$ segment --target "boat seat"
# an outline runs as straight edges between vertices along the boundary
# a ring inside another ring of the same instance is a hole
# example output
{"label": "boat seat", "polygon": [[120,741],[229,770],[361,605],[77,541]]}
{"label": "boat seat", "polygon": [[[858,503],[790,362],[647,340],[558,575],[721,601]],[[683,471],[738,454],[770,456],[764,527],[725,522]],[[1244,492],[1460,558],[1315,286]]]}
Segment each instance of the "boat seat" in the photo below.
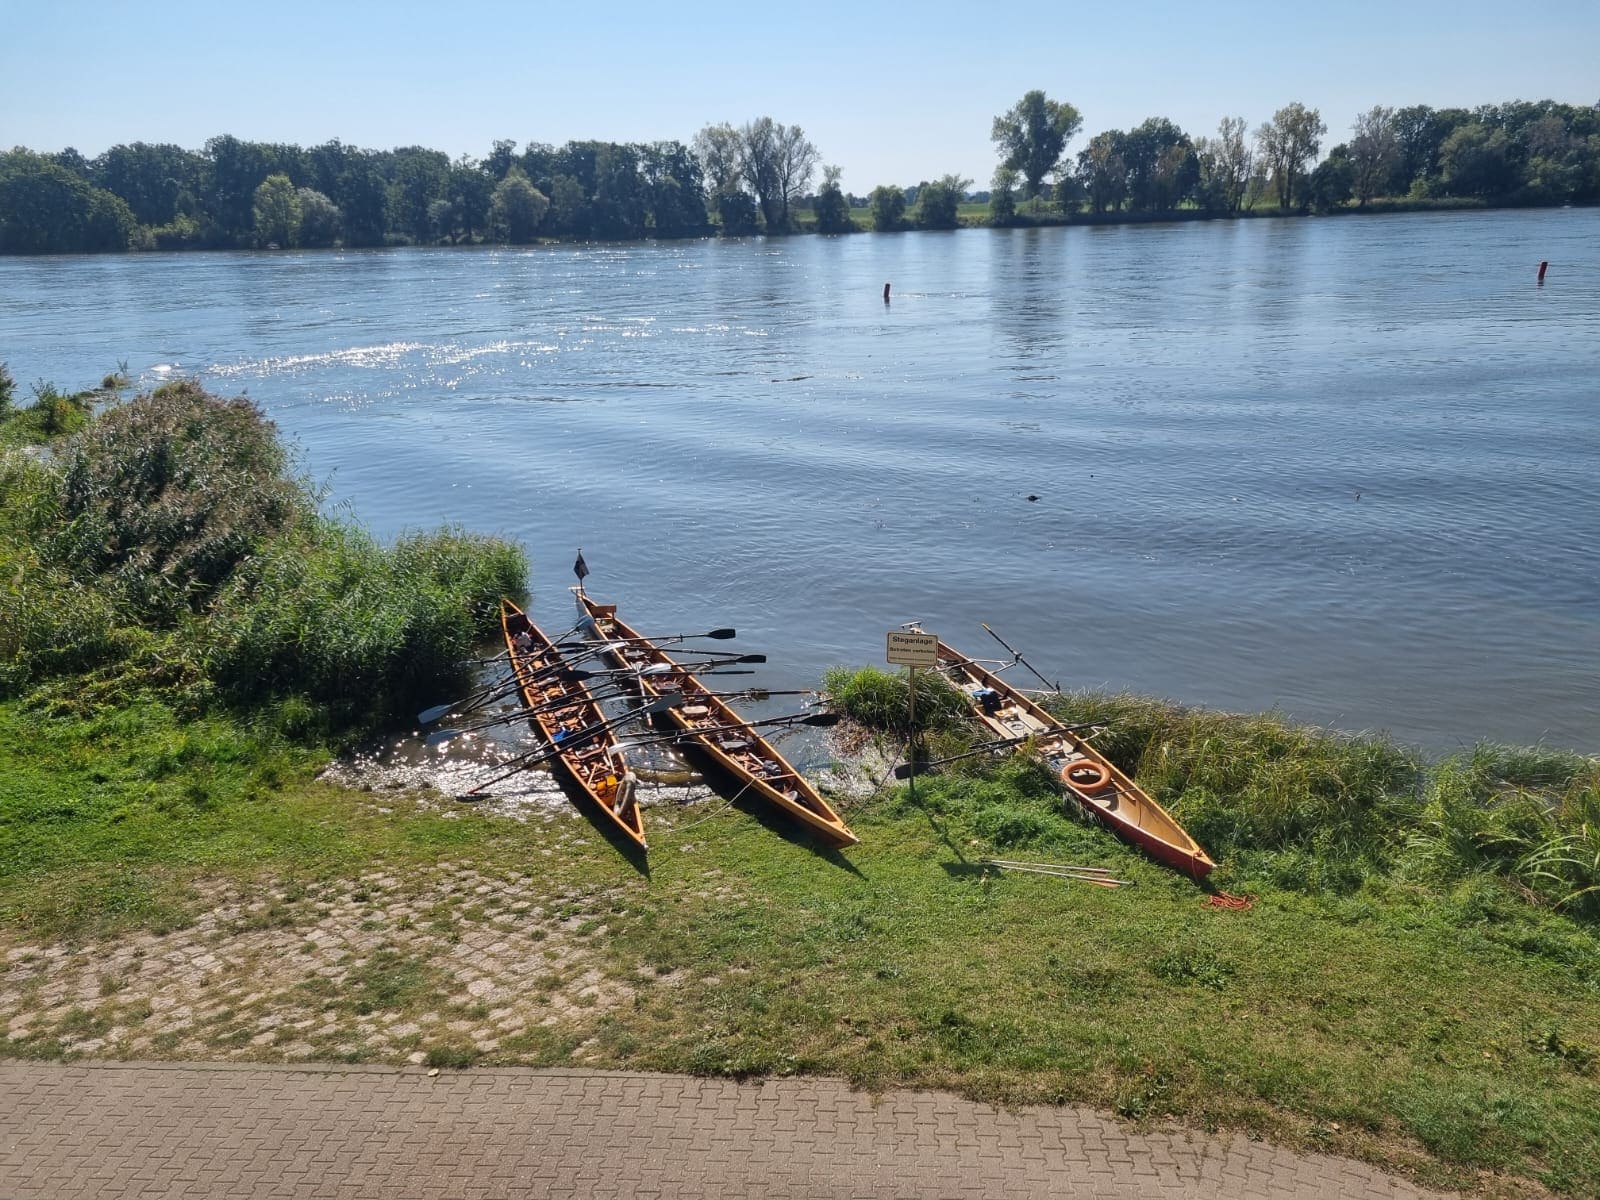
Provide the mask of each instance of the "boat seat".
{"label": "boat seat", "polygon": [[708,705],[700,704],[689,704],[678,707],[678,711],[686,717],[693,718],[701,718],[709,715],[711,710]]}
{"label": "boat seat", "polygon": [[748,748],[751,744],[748,739],[741,738],[725,739],[716,743],[725,752],[739,751]]}

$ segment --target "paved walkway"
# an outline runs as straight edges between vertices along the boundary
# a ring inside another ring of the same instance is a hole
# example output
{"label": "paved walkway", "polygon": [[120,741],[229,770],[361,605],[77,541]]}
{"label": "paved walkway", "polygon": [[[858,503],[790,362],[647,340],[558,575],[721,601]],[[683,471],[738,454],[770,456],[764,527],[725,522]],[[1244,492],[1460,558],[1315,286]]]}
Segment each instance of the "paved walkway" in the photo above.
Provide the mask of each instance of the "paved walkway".
{"label": "paved walkway", "polygon": [[706,1196],[803,1197],[924,1197],[1274,1198],[1421,1197],[1429,1194],[1356,1162],[1324,1156],[1297,1156],[1258,1142],[1173,1133],[1134,1134],[1085,1109],[1043,1108],[1004,1111],[938,1094],[891,1093],[875,1100],[833,1080],[732,1081],[567,1070],[483,1069],[437,1075],[387,1068],[107,1063],[60,1065],[0,1061],[0,1196],[7,1200],[66,1197],[239,1197],[418,1198]]}

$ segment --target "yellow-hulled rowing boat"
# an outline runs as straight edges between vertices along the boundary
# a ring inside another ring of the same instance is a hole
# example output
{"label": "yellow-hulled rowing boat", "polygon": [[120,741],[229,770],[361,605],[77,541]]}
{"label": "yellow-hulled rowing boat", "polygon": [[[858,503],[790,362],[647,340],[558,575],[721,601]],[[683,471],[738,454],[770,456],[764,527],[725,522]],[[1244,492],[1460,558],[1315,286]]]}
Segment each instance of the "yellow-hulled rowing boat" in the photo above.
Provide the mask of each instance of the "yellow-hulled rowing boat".
{"label": "yellow-hulled rowing boat", "polygon": [[502,599],[502,625],[507,649],[524,703],[531,712],[529,723],[555,747],[558,759],[577,786],[626,837],[642,849],[646,847],[642,818],[635,793],[637,780],[626,765],[620,745],[600,706],[583,682],[563,678],[563,658],[552,642],[514,603]]}
{"label": "yellow-hulled rowing boat", "polygon": [[634,671],[647,698],[674,697],[681,701],[665,711],[665,717],[743,787],[739,794],[751,793],[779,807],[835,846],[852,845],[859,840],[816,790],[754,728],[688,670],[616,617],[616,606],[598,604],[578,589],[574,589],[580,613],[589,619],[594,637],[605,643],[604,653],[616,666]]}

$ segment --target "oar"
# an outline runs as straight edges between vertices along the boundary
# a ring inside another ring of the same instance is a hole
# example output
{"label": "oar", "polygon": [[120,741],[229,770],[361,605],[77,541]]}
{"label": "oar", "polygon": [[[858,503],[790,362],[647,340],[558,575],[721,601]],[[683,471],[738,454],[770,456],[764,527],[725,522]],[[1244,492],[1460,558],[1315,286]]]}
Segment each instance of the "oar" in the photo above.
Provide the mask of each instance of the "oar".
{"label": "oar", "polygon": [[1022,860],[1006,860],[995,858],[987,858],[979,861],[985,863],[1003,867],[1046,869],[1053,870],[1083,872],[1107,875],[1112,874],[1112,868],[1086,865],[1033,862]]}
{"label": "oar", "polygon": [[516,757],[512,769],[495,776],[458,795],[457,799],[466,799],[492,785],[541,762],[556,758],[571,749],[581,746],[613,728],[637,717],[646,717],[665,711],[681,702],[681,697],[670,696],[660,698],[614,718],[598,722],[560,738],[558,742]]}
{"label": "oar", "polygon": [[1046,678],[1022,657],[1021,653],[1016,650],[985,623],[980,622],[983,628],[1003,646],[1013,657],[1013,662],[1020,663],[1046,686],[1058,694],[1062,692],[1059,682],[1053,683]]}
{"label": "oar", "polygon": [[1081,881],[1108,888],[1115,888],[1136,882],[1116,879],[1096,868],[1060,868],[1047,864],[1027,864],[980,858],[979,865],[994,867],[999,870],[1038,874]]}
{"label": "oar", "polygon": [[[1051,730],[1038,731],[1025,735],[985,742],[959,754],[920,764],[919,770],[938,766],[1045,737],[1056,731],[1064,731],[1073,733],[1104,728],[1103,723],[1085,723],[1072,725],[1060,725]],[[904,779],[911,775],[911,764],[902,764],[894,768],[894,777]]]}
{"label": "oar", "polygon": [[[525,706],[470,724],[434,731],[425,738],[425,745],[430,747],[441,744],[463,735],[524,721],[542,714],[576,706],[585,702],[585,696],[576,694],[569,694],[532,707]],[[620,698],[625,692],[619,683],[616,687],[589,692],[588,697],[596,702]]]}
{"label": "oar", "polygon": [[[674,648],[673,655],[692,655],[712,657],[726,657],[727,652],[685,647]],[[768,661],[768,655],[757,653],[737,656],[733,661],[752,663],[764,663]]]}
{"label": "oar", "polygon": [[802,725],[825,728],[837,724],[841,719],[839,714],[826,712],[808,715],[795,714],[753,722],[746,722],[730,725],[717,725],[691,729],[677,729],[652,737],[642,739],[634,738],[622,744],[628,749],[678,744],[708,738],[718,734],[785,725]]}
{"label": "oar", "polygon": [[417,722],[422,725],[428,725],[455,711],[471,711],[515,690],[518,684],[514,677],[510,682],[502,681],[479,689],[463,698],[428,708],[417,714]]}
{"label": "oar", "polygon": [[579,681],[596,678],[636,679],[682,674],[701,676],[751,674],[756,672],[723,670],[723,666],[744,661],[741,657],[723,661],[690,665],[659,663],[640,668],[632,667],[608,668],[599,670],[575,669],[555,677],[567,681]]}
{"label": "oar", "polygon": [[[460,700],[432,707],[418,714],[418,723],[424,725],[430,724],[453,712],[471,712],[518,690],[521,682],[514,672],[508,679],[484,687]],[[528,682],[536,682],[572,669],[572,664],[593,656],[599,650],[591,650],[573,658],[564,658],[527,671]],[[577,673],[572,679],[589,678],[589,674]]]}
{"label": "oar", "polygon": [[734,628],[724,627],[701,633],[685,633],[650,636],[641,635],[600,637],[575,641],[562,641],[557,643],[559,647],[574,649],[612,644],[623,644],[658,645],[696,639],[727,640],[735,638],[737,634]]}

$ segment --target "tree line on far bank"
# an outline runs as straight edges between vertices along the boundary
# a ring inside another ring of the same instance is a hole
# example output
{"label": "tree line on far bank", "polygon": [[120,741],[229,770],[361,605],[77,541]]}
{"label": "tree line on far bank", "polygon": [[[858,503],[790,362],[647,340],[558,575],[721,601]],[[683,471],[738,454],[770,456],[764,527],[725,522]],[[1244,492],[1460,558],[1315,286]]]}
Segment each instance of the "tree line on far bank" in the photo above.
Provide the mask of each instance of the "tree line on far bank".
{"label": "tree line on far bank", "polygon": [[965,221],[1000,225],[1076,219],[1111,220],[1163,214],[1226,216],[1407,206],[1600,204],[1600,107],[1521,101],[1475,108],[1373,107],[1318,161],[1327,129],[1318,111],[1292,102],[1251,133],[1242,117],[1224,118],[1214,137],[1192,137],[1166,118],[1154,117],[1131,130],[1103,130],[1073,155],[1066,149],[1083,124],[1077,108],[1032,90],[992,124],[1000,161],[988,191],[970,195],[971,181],[953,173],[909,188],[882,184],[865,197],[850,196],[800,127],[762,117],[742,125],[708,124],[690,142],[528,144],[497,140],[482,159],[413,146],[375,152],[333,141],[312,148],[218,136],[196,152],[169,144],[121,144],[90,160],[71,148],[50,155],[19,147],[0,155],[0,254],[110,252],[134,249],[277,248],[644,238],[857,230],[861,208],[871,229],[952,228]]}

